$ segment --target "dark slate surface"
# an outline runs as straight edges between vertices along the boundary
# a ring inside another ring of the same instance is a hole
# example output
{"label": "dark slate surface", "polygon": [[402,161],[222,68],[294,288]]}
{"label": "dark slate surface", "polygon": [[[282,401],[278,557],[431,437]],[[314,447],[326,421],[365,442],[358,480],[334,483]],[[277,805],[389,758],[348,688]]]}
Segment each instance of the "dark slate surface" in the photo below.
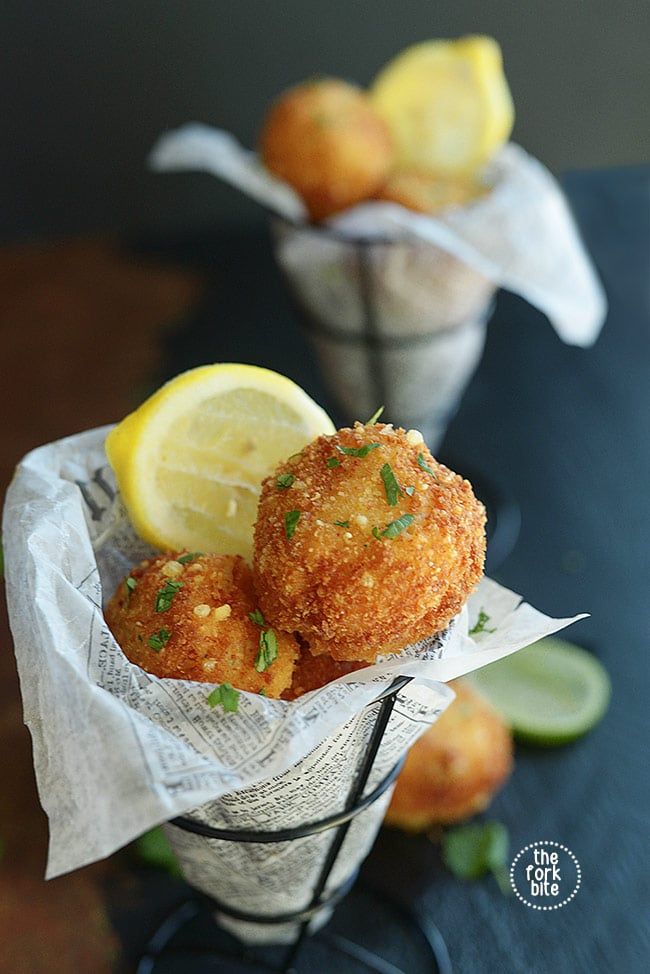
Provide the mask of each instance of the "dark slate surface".
{"label": "dark slate surface", "polygon": [[[489,813],[508,825],[513,853],[536,839],[552,839],[567,845],[582,863],[583,886],[576,898],[562,910],[537,914],[514,899],[501,896],[492,881],[464,885],[443,871],[437,850],[427,839],[383,831],[363,870],[365,877],[424,907],[442,931],[458,974],[566,974],[645,971],[649,968],[648,767],[648,695],[650,547],[650,169],[570,174],[565,184],[581,228],[605,284],[610,305],[609,319],[594,349],[564,347],[542,316],[512,295],[500,294],[484,357],[441,451],[505,484],[521,503],[522,527],[516,547],[495,576],[551,615],[569,615],[585,609],[592,616],[574,627],[569,636],[593,650],[612,674],[613,700],[606,718],[586,739],[559,750],[518,749],[515,774]],[[263,238],[222,239],[214,238],[151,250],[207,269],[214,281],[201,310],[168,338],[166,375],[206,361],[232,359],[270,366],[293,377],[335,414],[315,370]]]}

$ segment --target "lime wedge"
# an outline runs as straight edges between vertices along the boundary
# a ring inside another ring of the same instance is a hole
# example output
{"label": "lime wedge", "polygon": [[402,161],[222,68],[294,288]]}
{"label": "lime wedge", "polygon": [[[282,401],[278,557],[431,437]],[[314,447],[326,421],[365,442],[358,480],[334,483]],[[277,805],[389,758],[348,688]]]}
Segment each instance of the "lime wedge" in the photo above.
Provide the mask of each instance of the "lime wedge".
{"label": "lime wedge", "polygon": [[548,637],[472,674],[470,679],[509,724],[516,738],[524,742],[545,746],[565,744],[579,738],[596,725],[607,710],[611,689],[609,677],[602,665],[587,651],[566,641]]}

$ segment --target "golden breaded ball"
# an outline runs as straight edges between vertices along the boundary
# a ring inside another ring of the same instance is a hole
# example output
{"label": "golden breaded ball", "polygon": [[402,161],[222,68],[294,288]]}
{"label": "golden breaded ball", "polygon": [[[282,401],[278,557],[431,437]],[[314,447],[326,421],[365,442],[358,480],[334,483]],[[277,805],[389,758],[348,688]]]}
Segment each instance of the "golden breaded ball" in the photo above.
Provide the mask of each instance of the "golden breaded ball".
{"label": "golden breaded ball", "polygon": [[285,699],[294,699],[313,690],[318,689],[339,678],[365,666],[365,662],[349,662],[335,660],[327,654],[317,655],[312,655],[308,649],[304,649],[295,667],[291,688],[283,695]]}
{"label": "golden breaded ball", "polygon": [[485,509],[476,499],[468,482],[434,460],[419,434],[382,424],[360,425],[318,438],[264,481],[255,530],[254,555],[255,585],[263,612],[280,629],[297,632],[314,654],[327,653],[335,659],[374,661],[377,653],[398,651],[407,644],[444,629],[460,609],[482,575],[485,547]]}
{"label": "golden breaded ball", "polygon": [[238,689],[253,692],[264,690],[267,696],[277,698],[290,687],[298,651],[294,637],[274,630],[277,643],[277,659],[260,673],[255,667],[263,627],[250,620],[249,614],[257,609],[251,570],[241,556],[173,554],[166,553],[141,564],[121,583],[105,610],[105,618],[118,643],[129,660],[156,676],[220,684],[226,682]]}
{"label": "golden breaded ball", "polygon": [[511,733],[500,717],[476,691],[463,681],[451,683],[457,697],[440,718],[412,747],[399,777],[386,817],[387,824],[411,831],[423,831],[436,824],[446,824],[467,818],[483,810],[511,773],[513,762],[513,747]]}
{"label": "golden breaded ball", "polygon": [[399,170],[391,175],[378,194],[378,199],[399,204],[410,210],[432,215],[452,207],[465,206],[486,193],[487,187],[471,176],[436,175],[412,170]]}
{"label": "golden breaded ball", "polygon": [[275,176],[291,185],[302,197],[314,222],[322,220],[374,195],[386,178],[392,163],[392,142],[388,127],[375,111],[365,93],[358,87],[337,79],[324,79],[303,83],[283,93],[271,107],[260,136],[260,152],[264,164]]}

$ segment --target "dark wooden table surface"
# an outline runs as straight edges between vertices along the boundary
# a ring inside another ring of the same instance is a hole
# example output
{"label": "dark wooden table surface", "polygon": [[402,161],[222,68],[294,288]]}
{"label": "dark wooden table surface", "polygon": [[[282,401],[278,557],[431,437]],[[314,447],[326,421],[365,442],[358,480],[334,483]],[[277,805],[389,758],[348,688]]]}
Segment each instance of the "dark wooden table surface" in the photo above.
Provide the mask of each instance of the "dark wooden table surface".
{"label": "dark wooden table surface", "polygon": [[[499,296],[483,361],[450,428],[442,453],[454,454],[455,462],[503,482],[520,503],[522,524],[518,543],[495,577],[552,615],[592,614],[568,635],[592,650],[607,666],[614,686],[611,707],[604,721],[581,742],[551,751],[518,748],[514,776],[489,813],[508,825],[513,853],[536,839],[552,839],[567,845],[581,862],[583,881],[579,895],[562,910],[537,914],[513,898],[503,898],[493,882],[459,883],[441,868],[438,850],[425,838],[383,831],[362,872],[365,877],[423,905],[442,930],[456,971],[465,974],[566,974],[646,971],[650,960],[648,917],[650,911],[648,749],[650,534],[650,169],[638,169],[571,174],[564,183],[585,239],[604,282],[610,305],[609,317],[596,346],[587,350],[563,346],[544,317],[508,293]],[[269,366],[292,376],[336,414],[326,395],[269,254],[263,235],[186,241],[154,251],[207,272],[210,282],[201,307],[167,342],[166,375],[209,360],[241,360]]]}

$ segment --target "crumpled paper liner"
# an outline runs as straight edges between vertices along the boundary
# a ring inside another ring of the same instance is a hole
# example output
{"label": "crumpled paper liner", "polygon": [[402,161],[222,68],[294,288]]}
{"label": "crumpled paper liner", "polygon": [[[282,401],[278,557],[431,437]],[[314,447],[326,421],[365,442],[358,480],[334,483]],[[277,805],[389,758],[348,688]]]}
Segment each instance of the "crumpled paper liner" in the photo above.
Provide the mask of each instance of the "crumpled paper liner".
{"label": "crumpled paper liner", "polygon": [[[520,147],[512,143],[504,146],[480,175],[490,191],[467,206],[448,207],[434,217],[414,212],[394,203],[367,201],[327,220],[322,227],[346,240],[376,240],[428,244],[448,254],[496,286],[516,292],[546,314],[562,340],[570,344],[589,346],[596,340],[607,311],[604,293],[579,236],[562,191],[549,171]],[[157,171],[203,170],[223,179],[288,222],[299,226],[307,221],[305,206],[292,188],[271,176],[254,153],[243,149],[230,133],[192,122],[162,135],[150,153],[149,164]],[[448,324],[469,316],[454,312],[445,293],[447,286],[442,273],[429,275],[430,287],[423,285],[427,275],[415,274],[416,288],[429,295],[431,323],[443,318]],[[406,333],[412,317],[410,312],[412,276],[406,271],[401,288],[407,306],[397,312],[398,326]],[[459,302],[464,300],[460,271],[452,269],[451,276],[459,275],[459,287],[453,287]],[[400,277],[398,269],[403,257],[389,258],[395,265],[395,287]],[[437,311],[438,301],[447,314]]]}
{"label": "crumpled paper liner", "polygon": [[[342,810],[359,753],[367,737],[369,716],[363,709],[400,674],[415,678],[401,693],[367,786],[370,790],[445,707],[453,695],[443,684],[570,624],[575,619],[551,619],[521,601],[520,597],[485,579],[448,631],[289,703],[242,692],[237,714],[212,710],[205,701],[212,685],[156,678],[127,661],[105,624],[101,606],[133,564],[151,553],[134,533],[123,511],[104,452],[105,428],[83,433],[35,450],[21,462],[7,494],[3,518],[9,615],[14,638],[26,721],[32,734],[38,790],[50,824],[48,879],[107,856],[153,826],[187,812],[226,827],[284,828]],[[307,905],[328,837],[314,836],[289,845],[243,845],[186,836],[168,827],[189,881],[233,906],[274,913]],[[356,869],[372,844],[389,794],[354,821],[330,882],[337,885]],[[489,614],[491,631],[470,638],[467,623],[482,610]],[[245,926],[237,932],[251,940],[283,937],[289,932]]]}

